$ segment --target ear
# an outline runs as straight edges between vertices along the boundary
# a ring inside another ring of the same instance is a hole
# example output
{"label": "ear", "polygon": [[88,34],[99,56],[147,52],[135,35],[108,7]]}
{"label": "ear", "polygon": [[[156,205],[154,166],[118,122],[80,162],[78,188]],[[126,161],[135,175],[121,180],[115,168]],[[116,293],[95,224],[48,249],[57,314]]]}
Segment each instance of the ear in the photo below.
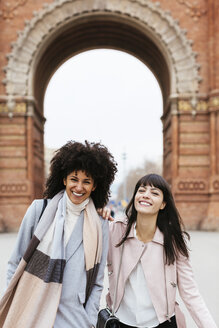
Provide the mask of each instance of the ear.
{"label": "ear", "polygon": [[63,178],[63,183],[66,187],[66,178]]}
{"label": "ear", "polygon": [[93,192],[96,188],[96,185],[94,185],[92,189]]}
{"label": "ear", "polygon": [[166,204],[166,202],[163,202],[161,205],[160,210],[163,210],[165,208]]}

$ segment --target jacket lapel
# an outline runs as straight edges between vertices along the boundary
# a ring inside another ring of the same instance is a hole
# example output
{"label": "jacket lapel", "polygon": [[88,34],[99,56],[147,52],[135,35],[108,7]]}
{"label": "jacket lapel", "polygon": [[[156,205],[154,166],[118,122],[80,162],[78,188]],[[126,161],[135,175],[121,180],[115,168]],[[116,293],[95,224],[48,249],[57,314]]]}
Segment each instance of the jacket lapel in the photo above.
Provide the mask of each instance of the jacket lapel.
{"label": "jacket lapel", "polygon": [[83,240],[83,229],[84,215],[84,211],[82,211],[73,230],[69,240],[66,246],[66,263],[72,257],[78,248],[81,244]]}
{"label": "jacket lapel", "polygon": [[163,234],[158,227],[157,227],[152,241],[158,243],[162,245],[164,244],[164,238]]}
{"label": "jacket lapel", "polygon": [[129,258],[129,261],[126,261],[126,265],[122,267],[122,273],[120,276],[123,281],[126,281],[132,271],[136,266],[143,253],[145,252],[145,247],[143,247],[143,243],[139,241],[136,240],[134,233],[134,225],[132,225],[131,229],[128,236],[127,237],[127,244],[125,241],[123,258]]}

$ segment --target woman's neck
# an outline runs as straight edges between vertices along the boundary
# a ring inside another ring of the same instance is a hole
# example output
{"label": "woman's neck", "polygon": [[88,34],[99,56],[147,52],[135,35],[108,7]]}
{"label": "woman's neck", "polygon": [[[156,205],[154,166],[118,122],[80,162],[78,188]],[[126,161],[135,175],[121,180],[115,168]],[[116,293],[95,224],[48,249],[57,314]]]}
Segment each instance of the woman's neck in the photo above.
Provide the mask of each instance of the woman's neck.
{"label": "woman's neck", "polygon": [[69,213],[73,213],[75,212],[76,214],[80,214],[81,211],[84,210],[84,209],[88,203],[89,202],[89,198],[85,199],[82,203],[78,204],[74,204],[70,199],[67,194],[66,192],[67,204],[67,210]]}
{"label": "woman's neck", "polygon": [[137,214],[136,233],[139,240],[145,243],[150,241],[153,239],[156,228],[156,226],[157,216],[145,217],[144,215],[138,214]]}

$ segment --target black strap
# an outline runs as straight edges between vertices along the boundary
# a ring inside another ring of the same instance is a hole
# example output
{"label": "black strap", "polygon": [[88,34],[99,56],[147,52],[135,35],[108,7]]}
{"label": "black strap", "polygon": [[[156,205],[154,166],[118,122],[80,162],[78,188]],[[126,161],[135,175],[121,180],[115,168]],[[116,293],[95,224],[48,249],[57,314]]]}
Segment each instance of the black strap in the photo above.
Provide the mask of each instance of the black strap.
{"label": "black strap", "polygon": [[47,205],[48,201],[47,199],[43,199],[43,205],[41,213],[39,217],[38,222],[39,222],[45,209]]}

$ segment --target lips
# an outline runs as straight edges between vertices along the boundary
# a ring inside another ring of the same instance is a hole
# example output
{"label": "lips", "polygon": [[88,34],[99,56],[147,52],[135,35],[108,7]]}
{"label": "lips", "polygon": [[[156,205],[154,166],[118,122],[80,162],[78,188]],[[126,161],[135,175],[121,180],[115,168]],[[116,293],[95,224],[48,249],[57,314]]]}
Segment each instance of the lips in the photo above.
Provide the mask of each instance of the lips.
{"label": "lips", "polygon": [[72,191],[73,195],[77,196],[75,197],[80,197],[84,195],[85,194],[79,193],[77,193],[73,191],[73,193]]}
{"label": "lips", "polygon": [[153,205],[148,202],[144,201],[139,201],[139,204],[143,206],[150,206]]}

